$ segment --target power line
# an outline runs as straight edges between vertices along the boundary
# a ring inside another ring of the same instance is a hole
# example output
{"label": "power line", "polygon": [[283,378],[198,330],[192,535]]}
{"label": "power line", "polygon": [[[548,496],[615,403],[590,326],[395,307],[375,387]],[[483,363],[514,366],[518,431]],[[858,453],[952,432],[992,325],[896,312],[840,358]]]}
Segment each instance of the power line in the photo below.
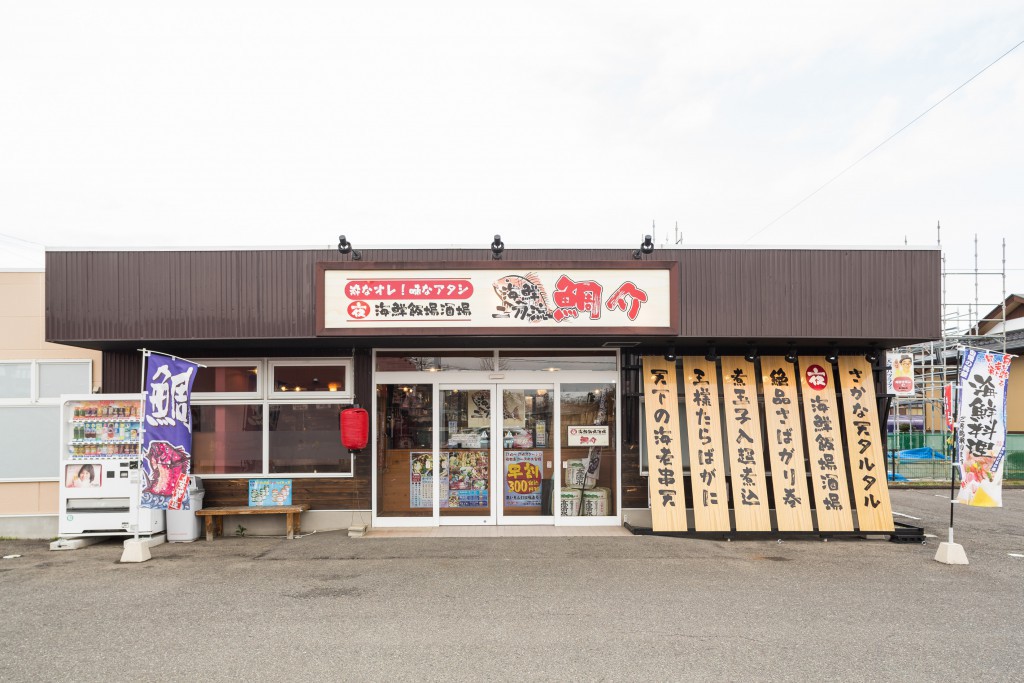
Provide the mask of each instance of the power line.
{"label": "power line", "polygon": [[11,235],[4,233],[0,233],[0,240],[11,243],[19,243],[24,245],[28,245],[32,247],[39,247],[43,246],[42,244],[35,242],[30,241],[15,237]]}
{"label": "power line", "polygon": [[911,126],[968,84],[1011,53],[1023,44],[1024,39],[1005,52],[992,62],[951,91],[923,112],[881,142],[816,189],[773,220],[748,237],[745,241],[749,241],[772,226],[785,217],[850,170],[877,150]]}

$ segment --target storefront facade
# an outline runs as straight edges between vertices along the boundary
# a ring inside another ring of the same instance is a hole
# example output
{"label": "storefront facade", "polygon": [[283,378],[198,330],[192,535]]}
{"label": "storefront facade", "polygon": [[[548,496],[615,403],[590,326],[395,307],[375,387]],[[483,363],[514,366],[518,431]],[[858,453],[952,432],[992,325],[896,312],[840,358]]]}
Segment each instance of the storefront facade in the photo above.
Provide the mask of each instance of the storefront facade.
{"label": "storefront facade", "polygon": [[[484,249],[364,250],[360,259],[334,250],[145,252],[49,252],[47,256],[47,340],[103,351],[103,392],[138,392],[141,378],[141,346],[203,362],[194,391],[194,473],[204,478],[205,505],[245,505],[249,480],[290,478],[293,501],[310,504],[302,528],[468,525],[613,525],[650,520],[646,456],[641,430],[643,356],[711,357],[810,354],[863,355],[939,336],[939,251],[928,250],[679,249],[642,254],[627,250],[509,250],[496,254]],[[354,454],[339,443],[338,413],[353,404],[370,411],[368,447]]]}

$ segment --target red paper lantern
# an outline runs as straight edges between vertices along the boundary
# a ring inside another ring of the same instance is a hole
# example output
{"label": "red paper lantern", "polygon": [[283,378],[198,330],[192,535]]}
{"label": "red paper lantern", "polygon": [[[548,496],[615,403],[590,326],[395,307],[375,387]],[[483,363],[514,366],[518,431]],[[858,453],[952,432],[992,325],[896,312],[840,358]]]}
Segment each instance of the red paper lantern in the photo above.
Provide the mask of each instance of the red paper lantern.
{"label": "red paper lantern", "polygon": [[368,430],[369,424],[367,410],[360,408],[349,408],[341,411],[340,418],[340,436],[342,444],[350,450],[357,451],[365,448],[368,440]]}

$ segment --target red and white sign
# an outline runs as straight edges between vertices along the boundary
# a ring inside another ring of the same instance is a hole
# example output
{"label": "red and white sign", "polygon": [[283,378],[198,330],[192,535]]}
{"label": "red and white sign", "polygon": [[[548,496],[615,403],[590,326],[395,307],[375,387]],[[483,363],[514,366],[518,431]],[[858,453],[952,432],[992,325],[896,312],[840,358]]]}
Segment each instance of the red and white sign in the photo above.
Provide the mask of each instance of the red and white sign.
{"label": "red and white sign", "polygon": [[948,384],[943,387],[943,409],[947,430],[951,432],[955,429],[954,400],[954,384]]}
{"label": "red and white sign", "polygon": [[820,365],[815,364],[808,366],[805,372],[807,386],[814,390],[819,391],[824,390],[828,384],[828,376],[824,369]]}
{"label": "red and white sign", "polygon": [[381,270],[323,267],[322,334],[406,328],[437,328],[521,331],[525,328],[568,329],[674,329],[677,323],[674,313],[679,294],[673,291],[673,272],[668,266],[621,269],[582,268],[534,269],[504,263],[495,266],[426,270]]}
{"label": "red and white sign", "polygon": [[609,446],[609,426],[594,426],[569,426],[567,429],[567,445],[571,447]]}

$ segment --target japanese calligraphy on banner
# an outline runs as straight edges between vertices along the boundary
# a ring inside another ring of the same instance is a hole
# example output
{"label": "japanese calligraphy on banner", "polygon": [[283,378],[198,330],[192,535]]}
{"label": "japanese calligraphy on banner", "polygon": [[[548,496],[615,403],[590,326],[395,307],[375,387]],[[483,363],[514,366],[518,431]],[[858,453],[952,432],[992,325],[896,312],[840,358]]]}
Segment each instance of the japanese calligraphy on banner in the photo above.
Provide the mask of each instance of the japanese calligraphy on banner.
{"label": "japanese calligraphy on banner", "polygon": [[449,329],[456,333],[521,333],[525,328],[551,333],[626,329],[678,333],[678,281],[676,264],[643,263],[628,269],[599,268],[585,264],[580,267],[534,269],[512,263],[497,263],[483,268],[478,264],[442,269],[375,270],[356,268],[349,264],[324,263],[318,265],[318,334],[378,334],[383,329],[437,334],[439,329]]}
{"label": "japanese calligraphy on banner", "polygon": [[657,532],[687,531],[687,524],[681,446],[683,435],[679,420],[675,363],[658,356],[644,356],[643,361],[643,390],[646,418],[646,439],[649,461],[649,474],[648,481],[652,515],[652,529]]}
{"label": "japanese calligraphy on banner", "polygon": [[192,388],[198,365],[189,361],[145,350],[143,430],[141,470],[142,470],[140,507],[154,509],[188,510],[190,506],[188,487],[191,461],[192,433],[190,402]]}
{"label": "japanese calligraphy on banner", "polygon": [[797,386],[799,382],[794,364],[779,356],[762,356],[760,359],[768,439],[768,451],[772,475],[772,486],[775,504],[778,531],[813,531],[808,492],[804,449]]}
{"label": "japanese calligraphy on banner", "polygon": [[1006,395],[1012,356],[993,352],[964,349],[958,380],[957,449],[961,481],[957,501],[971,506],[1002,507],[1002,484],[1006,442]]}
{"label": "japanese calligraphy on banner", "polygon": [[862,356],[841,356],[838,361],[843,403],[843,409],[853,484],[854,500],[858,519],[857,528],[862,531],[893,531],[894,527],[885,466],[884,447],[880,431],[873,376],[870,363]]}
{"label": "japanese calligraphy on banner", "polygon": [[719,403],[717,364],[700,357],[683,357],[683,391],[685,400],[695,529],[699,531],[730,531],[729,509],[725,484],[726,472],[725,455],[722,445],[722,436]]}
{"label": "japanese calligraphy on banner", "polygon": [[801,392],[803,397],[804,422],[809,452],[810,471],[819,531],[853,531],[853,526],[846,473],[846,460],[841,433],[831,364],[822,357],[800,357]]}
{"label": "japanese calligraphy on banner", "polygon": [[771,525],[762,452],[761,425],[756,376],[753,364],[741,357],[722,357],[722,374],[732,491],[736,531],[771,531]]}

